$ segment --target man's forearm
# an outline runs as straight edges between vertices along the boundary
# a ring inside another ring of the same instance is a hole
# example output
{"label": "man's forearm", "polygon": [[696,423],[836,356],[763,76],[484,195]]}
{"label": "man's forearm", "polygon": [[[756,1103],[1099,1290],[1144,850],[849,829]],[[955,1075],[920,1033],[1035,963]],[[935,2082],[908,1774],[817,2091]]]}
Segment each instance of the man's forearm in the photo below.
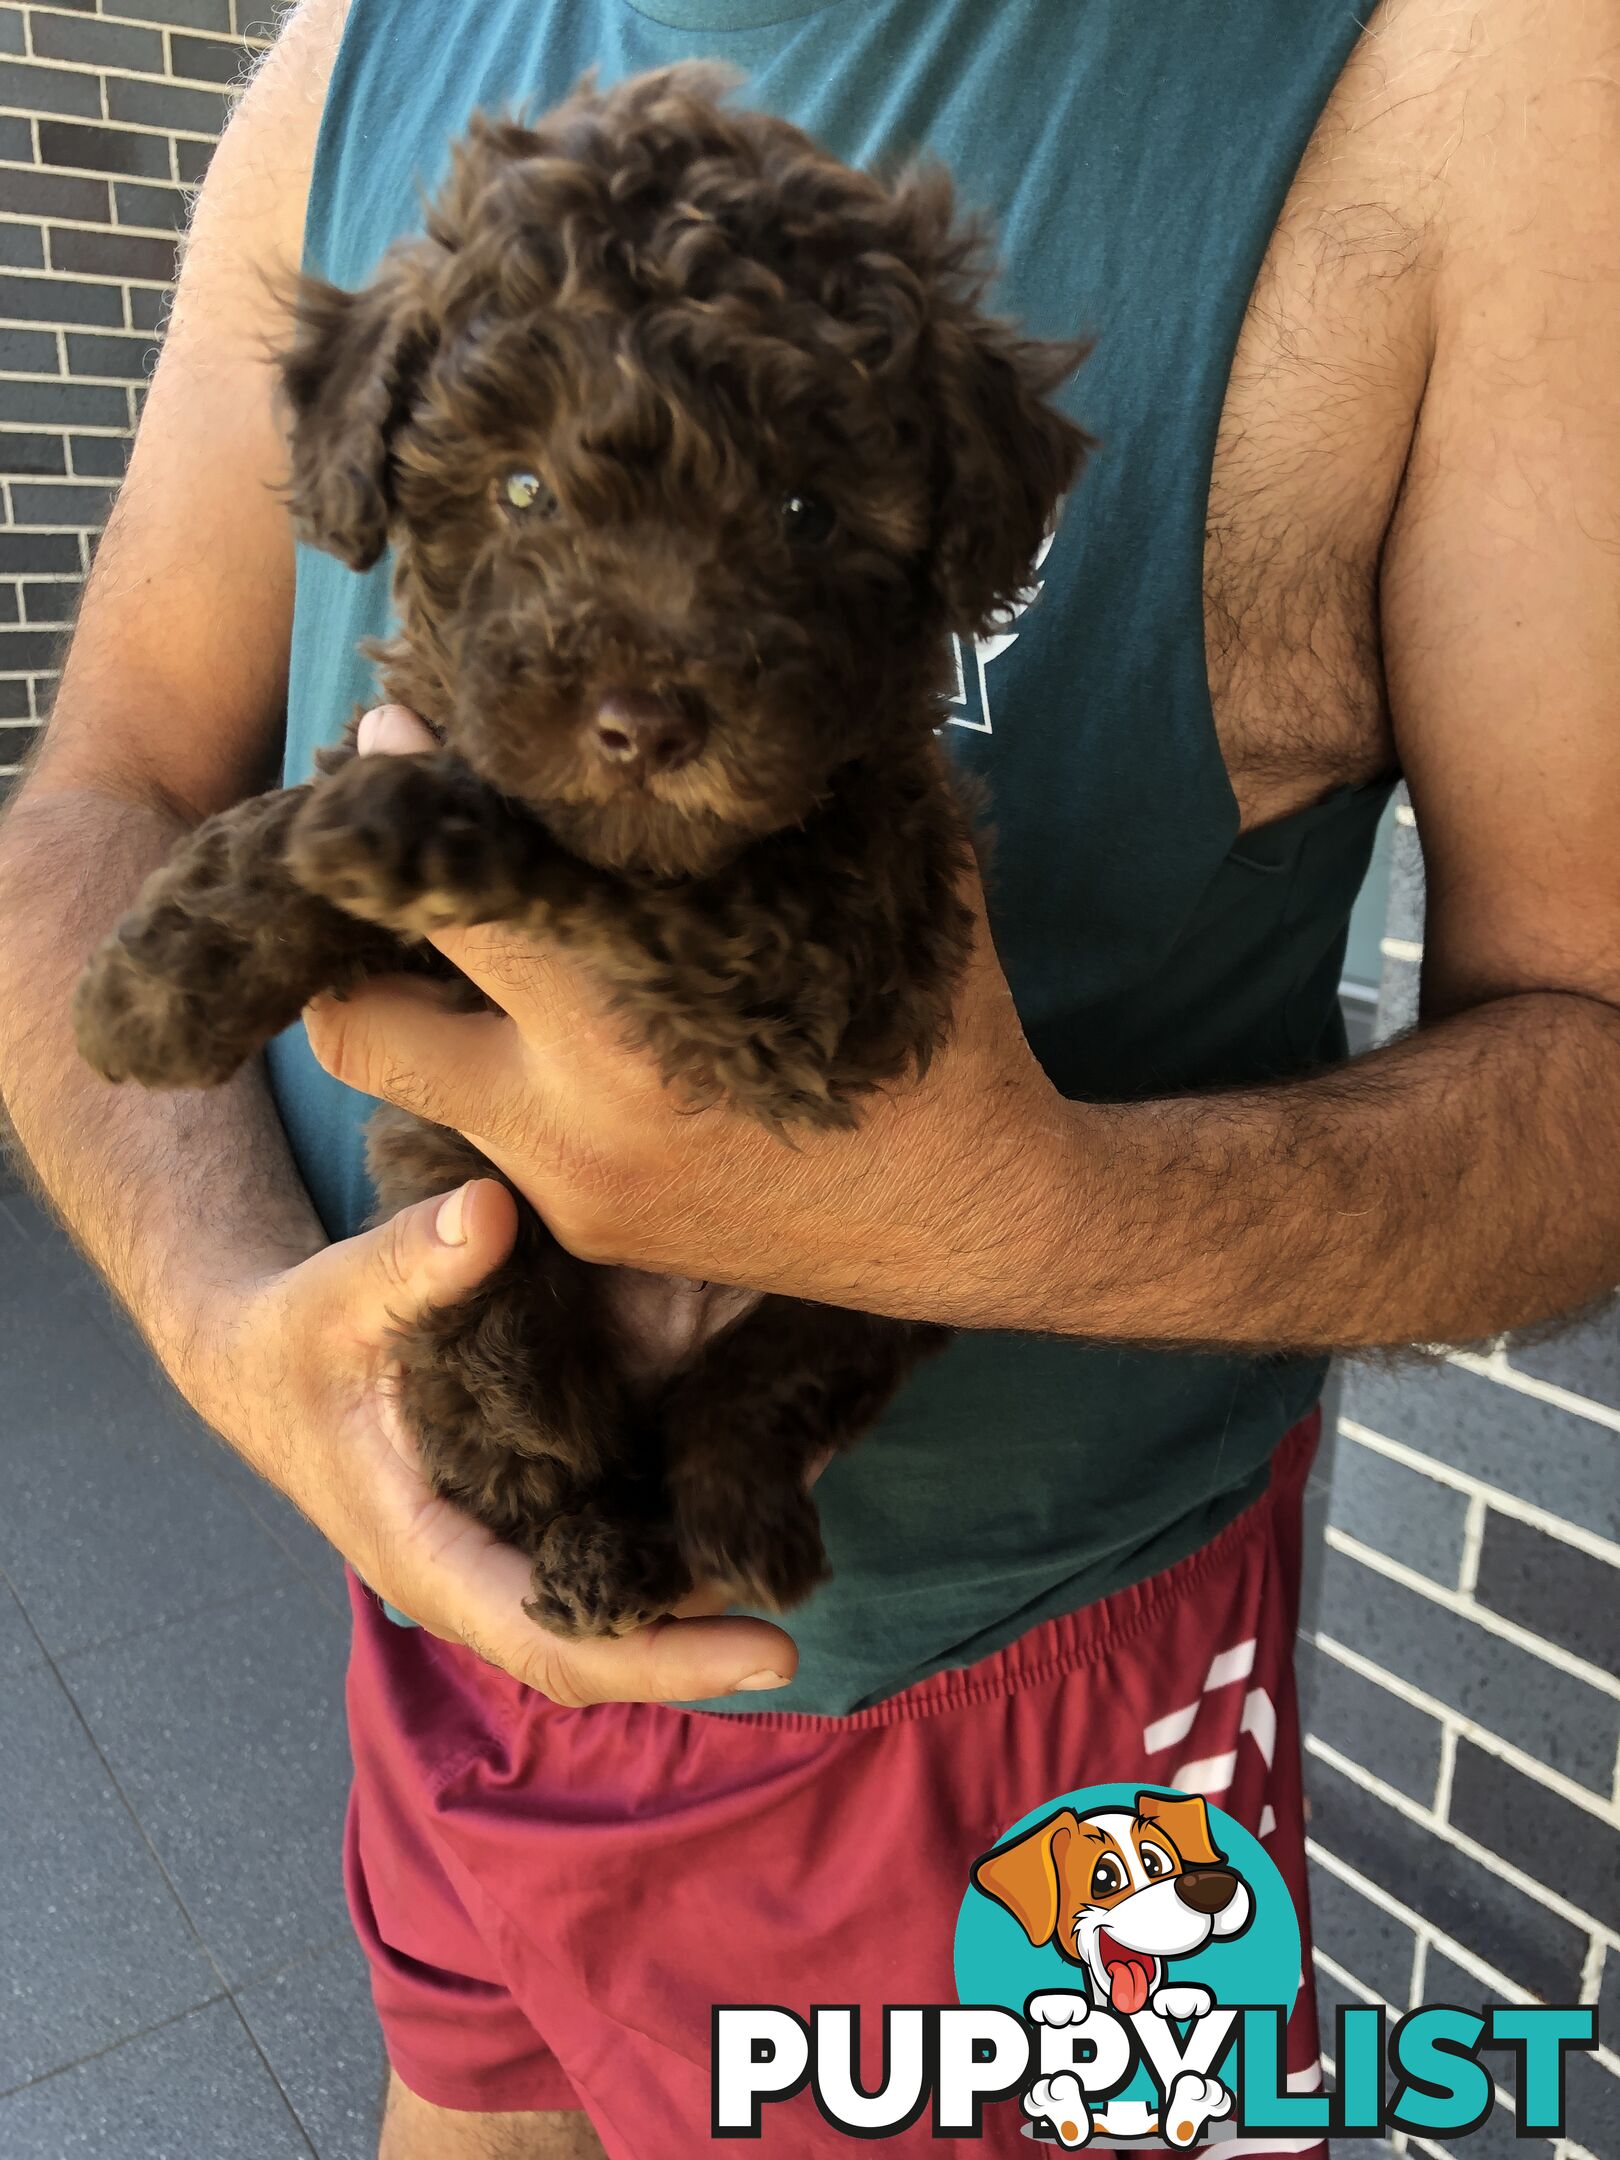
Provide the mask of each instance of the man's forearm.
{"label": "man's forearm", "polygon": [[317,1251],[325,1240],[297,1176],[260,1071],[256,1069],[213,1092],[160,1095],[109,1087],[80,1062],[72,1037],[68,1002],[84,959],[185,827],[160,808],[83,789],[56,791],[38,786],[26,790],[0,825],[0,892],[5,895],[0,943],[0,1096],[36,1175],[83,1249],[130,1309],[174,1379],[194,1394],[209,1345],[196,1339],[212,1294]]}
{"label": "man's forearm", "polygon": [[1127,1106],[1072,1105],[1067,1136],[1055,1143],[1039,1235],[1049,1296],[1036,1324],[1064,1334],[1124,1341],[1301,1348],[1473,1341],[1557,1315],[1604,1295],[1620,1280],[1620,1011],[1583,997],[1536,992],[1471,1009],[1347,1066],[1293,1085]]}

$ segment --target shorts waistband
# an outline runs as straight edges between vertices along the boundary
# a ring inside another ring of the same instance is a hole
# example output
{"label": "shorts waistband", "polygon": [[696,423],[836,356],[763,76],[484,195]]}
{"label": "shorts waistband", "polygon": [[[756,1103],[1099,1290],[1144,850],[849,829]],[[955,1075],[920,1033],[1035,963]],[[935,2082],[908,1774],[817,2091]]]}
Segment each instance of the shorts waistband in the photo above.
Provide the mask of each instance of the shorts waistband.
{"label": "shorts waistband", "polygon": [[725,1713],[695,1710],[674,1712],[720,1724],[783,1731],[859,1731],[927,1717],[1033,1685],[1111,1656],[1120,1646],[1155,1623],[1167,1609],[1232,1560],[1234,1553],[1268,1532],[1273,1516],[1295,1495],[1307,1477],[1321,1433],[1320,1405],[1289,1429],[1272,1457],[1266,1490],[1205,1545],[1161,1571],[1077,1610],[1042,1621],[1006,1646],[969,1666],[945,1669],[870,1707],[835,1717],[788,1711]]}

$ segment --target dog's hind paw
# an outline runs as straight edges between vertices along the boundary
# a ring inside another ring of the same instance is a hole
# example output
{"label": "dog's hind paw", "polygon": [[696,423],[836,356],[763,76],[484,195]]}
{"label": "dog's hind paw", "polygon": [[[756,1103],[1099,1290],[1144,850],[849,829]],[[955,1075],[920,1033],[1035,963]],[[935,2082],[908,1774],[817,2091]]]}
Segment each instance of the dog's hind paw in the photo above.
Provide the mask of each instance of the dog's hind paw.
{"label": "dog's hind paw", "polygon": [[1092,2119],[1084,2090],[1077,2076],[1070,2072],[1060,2072],[1050,2076],[1038,2078],[1022,2102],[1024,2112],[1035,2120],[1049,2122],[1065,2149],[1078,2150],[1089,2142],[1092,2134]]}
{"label": "dog's hind paw", "polygon": [[1167,2095],[1162,2118],[1162,2135],[1169,2145],[1185,2149],[1199,2141],[1209,2123],[1229,2115],[1233,2104],[1231,2093],[1218,2080],[1191,2072],[1184,2072],[1174,2079]]}
{"label": "dog's hind paw", "polygon": [[[154,1090],[216,1087],[230,1077],[258,1047],[260,1039],[244,1032],[239,1013],[232,1009],[231,982],[241,952],[225,930],[213,931],[214,947],[205,944],[211,926],[183,920],[184,949],[175,952],[176,967],[165,966],[170,954],[161,948],[149,958],[127,943],[128,926],[106,939],[93,955],[74,993],[72,1016],[77,1045],[86,1062],[108,1082],[132,1081]],[[147,945],[163,923],[140,927]]]}
{"label": "dog's hind paw", "polygon": [[657,1524],[626,1520],[589,1509],[552,1518],[533,1557],[532,1596],[523,1608],[540,1626],[573,1639],[621,1636],[666,1615],[691,1588],[691,1579],[668,1532]]}

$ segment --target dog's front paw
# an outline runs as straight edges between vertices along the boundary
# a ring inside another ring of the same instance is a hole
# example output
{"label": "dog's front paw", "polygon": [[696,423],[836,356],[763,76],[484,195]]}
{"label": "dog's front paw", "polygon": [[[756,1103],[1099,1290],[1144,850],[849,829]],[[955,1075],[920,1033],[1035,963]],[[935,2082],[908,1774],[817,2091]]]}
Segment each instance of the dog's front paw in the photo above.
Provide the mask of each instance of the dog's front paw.
{"label": "dog's front paw", "polygon": [[1022,2104],[1024,2112],[1035,2120],[1049,2122],[1065,2149],[1080,2149],[1091,2140],[1092,2124],[1088,2102],[1078,2077],[1070,2072],[1060,2072],[1048,2077],[1039,2077],[1024,2097]]}
{"label": "dog's front paw", "polygon": [[525,1601],[525,1610],[540,1626],[573,1639],[623,1635],[666,1615],[691,1589],[691,1580],[666,1526],[617,1518],[588,1509],[554,1518],[546,1528],[534,1557],[531,1598]]}
{"label": "dog's front paw", "polygon": [[292,826],[287,845],[287,864],[296,883],[349,913],[409,936],[512,917],[522,904],[512,861],[513,815],[477,778],[443,753],[356,759],[313,788]]}
{"label": "dog's front paw", "polygon": [[224,1083],[259,1045],[243,1032],[241,1013],[233,1009],[229,983],[240,953],[226,932],[219,932],[214,946],[208,945],[206,927],[189,922],[184,951],[143,950],[154,942],[148,936],[130,944],[128,926],[105,940],[92,956],[73,994],[72,1019],[79,1053],[102,1078],[112,1082],[132,1081],[152,1089],[205,1088]]}
{"label": "dog's front paw", "polygon": [[1179,2022],[1204,2018],[1214,2009],[1215,1998],[1210,1990],[1197,1984],[1184,1983],[1161,1986],[1150,1999],[1150,2009],[1161,2017]]}
{"label": "dog's front paw", "polygon": [[1217,2079],[1184,2071],[1174,2079],[1167,2095],[1162,2120],[1162,2135],[1169,2145],[1183,2149],[1197,2143],[1210,2122],[1224,2118],[1232,2109],[1232,2095]]}
{"label": "dog's front paw", "polygon": [[723,1475],[712,1470],[676,1482],[675,1517],[680,1548],[695,1579],[714,1581],[732,1591],[738,1601],[781,1612],[801,1602],[829,1573],[817,1512],[808,1494],[795,1482]]}

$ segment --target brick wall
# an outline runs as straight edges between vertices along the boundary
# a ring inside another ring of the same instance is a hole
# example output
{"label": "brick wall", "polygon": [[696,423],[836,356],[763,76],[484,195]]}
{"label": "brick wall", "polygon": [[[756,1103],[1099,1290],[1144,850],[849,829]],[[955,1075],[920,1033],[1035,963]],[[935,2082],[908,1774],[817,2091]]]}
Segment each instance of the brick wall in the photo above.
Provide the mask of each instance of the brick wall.
{"label": "brick wall", "polygon": [[[1414,1366],[1358,1364],[1343,1371],[1334,1457],[1322,1480],[1326,1526],[1315,1600],[1307,1770],[1322,2002],[1381,2001],[1397,2015],[1421,2001],[1599,2003],[1600,2053],[1571,2060],[1567,2141],[1516,2141],[1504,2110],[1453,2148],[1459,2160],[1620,2157],[1620,1357],[1620,1327],[1613,1312],[1560,1335]],[[1415,1018],[1423,916],[1422,864],[1409,809],[1398,820],[1379,1032],[1388,1035]],[[1413,2139],[1412,2149],[1436,2155],[1448,2149]]]}
{"label": "brick wall", "polygon": [[223,122],[231,87],[268,35],[275,0],[70,0],[42,6],[0,0],[0,796],[49,707],[64,635],[138,415],[174,270],[175,235]]}

